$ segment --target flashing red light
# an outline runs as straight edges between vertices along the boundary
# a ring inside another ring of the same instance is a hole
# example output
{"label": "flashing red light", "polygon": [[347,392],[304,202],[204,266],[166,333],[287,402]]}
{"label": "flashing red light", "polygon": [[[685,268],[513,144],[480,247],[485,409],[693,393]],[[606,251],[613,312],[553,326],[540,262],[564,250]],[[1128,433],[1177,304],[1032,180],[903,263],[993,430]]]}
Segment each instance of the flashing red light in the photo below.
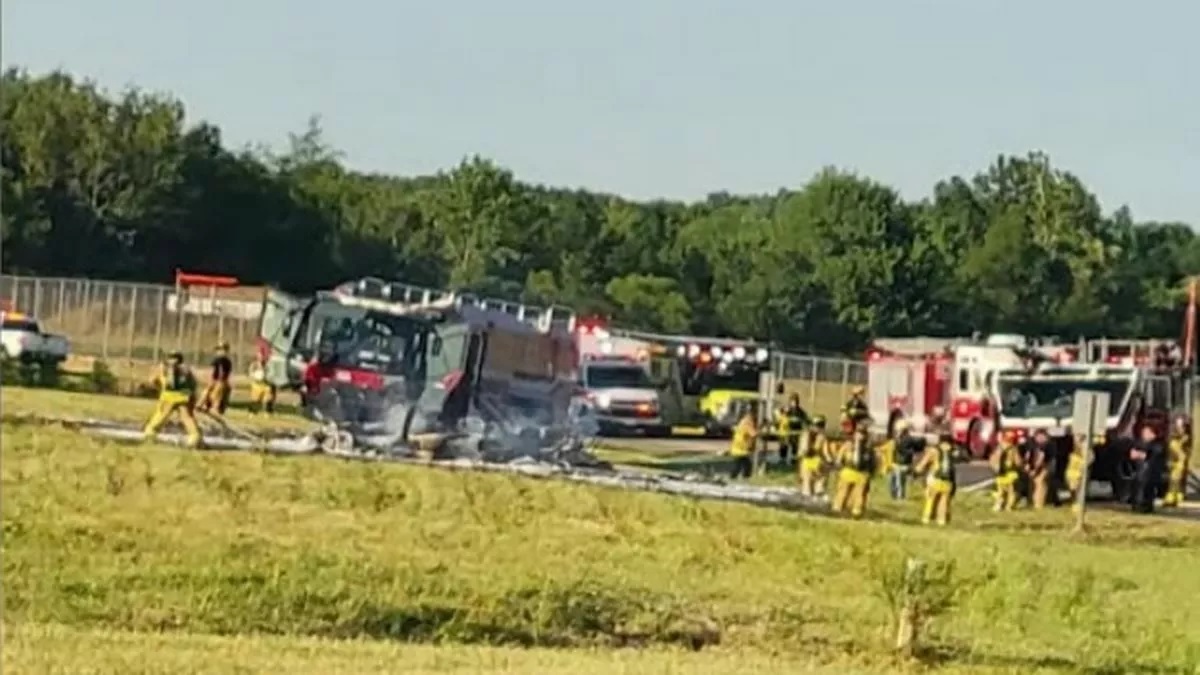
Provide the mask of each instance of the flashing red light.
{"label": "flashing red light", "polygon": [[1107,363],[1112,364],[1120,364],[1123,359],[1118,356],[1109,356],[1107,359]]}
{"label": "flashing red light", "polygon": [[869,361],[876,361],[882,358],[882,353],[878,350],[871,350],[867,352],[867,357]]}
{"label": "flashing red light", "polygon": [[713,358],[711,353],[707,351],[704,351],[699,354],[697,358],[703,364],[707,364],[711,362]]}
{"label": "flashing red light", "polygon": [[1064,351],[1059,354],[1057,359],[1059,363],[1071,363],[1075,361],[1075,356],[1069,352]]}
{"label": "flashing red light", "polygon": [[644,361],[649,359],[649,354],[648,350],[644,349],[639,349],[636,356],[637,360]]}

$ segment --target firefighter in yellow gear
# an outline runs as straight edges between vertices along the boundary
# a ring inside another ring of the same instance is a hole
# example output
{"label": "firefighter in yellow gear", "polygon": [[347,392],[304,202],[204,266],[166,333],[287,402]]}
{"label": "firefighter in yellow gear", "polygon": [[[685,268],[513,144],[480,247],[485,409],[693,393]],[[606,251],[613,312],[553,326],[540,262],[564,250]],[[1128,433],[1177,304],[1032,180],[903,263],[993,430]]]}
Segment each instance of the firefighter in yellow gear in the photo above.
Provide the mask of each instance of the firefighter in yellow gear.
{"label": "firefighter in yellow gear", "polygon": [[266,362],[262,355],[258,354],[250,363],[249,370],[251,402],[252,409],[257,413],[273,414],[277,391],[275,386],[267,380]]}
{"label": "firefighter in yellow gear", "polygon": [[1085,450],[1086,436],[1076,436],[1072,448],[1067,458],[1067,463],[1064,474],[1066,485],[1069,492],[1072,511],[1078,511],[1080,507],[1078,502],[1080,491],[1084,489],[1083,476],[1085,465]]}
{"label": "firefighter in yellow gear", "polygon": [[161,428],[174,413],[178,413],[180,421],[186,432],[188,447],[200,447],[203,441],[193,410],[196,399],[196,381],[194,375],[188,367],[183,364],[183,355],[179,352],[174,352],[169,355],[167,363],[161,365],[154,376],[153,381],[160,391],[156,407],[144,430],[144,435],[147,440],[153,440]]}
{"label": "firefighter in yellow gear", "polygon": [[866,391],[865,387],[857,386],[852,389],[850,398],[844,403],[841,409],[842,420],[844,424],[848,423],[858,426],[865,420],[869,419],[869,410],[865,398]]}
{"label": "firefighter in yellow gear", "polygon": [[752,410],[747,410],[740,419],[733,432],[733,436],[729,455],[735,460],[730,478],[735,479],[743,477],[748,478],[752,475],[753,465],[752,457],[758,437],[759,431],[756,417]]}
{"label": "firefighter in yellow gear", "polygon": [[800,457],[801,445],[807,440],[805,430],[809,423],[809,419],[805,410],[801,407],[799,395],[793,392],[789,397],[787,405],[777,411],[776,416],[776,427],[778,431],[779,449],[780,460],[786,465],[793,459]]}
{"label": "firefighter in yellow gear", "polygon": [[826,434],[826,420],[824,416],[818,415],[813,417],[810,428],[806,431],[807,441],[802,443],[801,454],[799,461],[799,477],[801,494],[807,497],[824,496],[826,489],[825,464],[830,461],[830,442]]}
{"label": "firefighter in yellow gear", "polygon": [[870,444],[865,423],[855,427],[850,439],[842,443],[837,460],[839,469],[837,490],[831,507],[833,512],[840,513],[848,509],[852,517],[857,518],[862,516],[866,508],[870,479],[876,468],[876,455]]}
{"label": "firefighter in yellow gear", "polygon": [[928,524],[935,520],[940,527],[949,523],[951,512],[951,504],[956,488],[956,466],[959,460],[959,453],[950,436],[944,434],[935,446],[927,449],[914,469],[915,473],[926,475],[926,493],[921,522]]}
{"label": "firefighter in yellow gear", "polygon": [[995,492],[994,511],[1012,511],[1016,506],[1018,494],[1018,482],[1021,478],[1023,470],[1023,461],[1020,450],[1016,445],[1017,438],[1015,433],[1011,431],[1005,431],[1001,436],[998,446],[991,456],[990,463],[995,475]]}
{"label": "firefighter in yellow gear", "polygon": [[1168,444],[1168,488],[1164,498],[1164,507],[1177,507],[1183,502],[1186,495],[1187,482],[1189,473],[1189,463],[1192,446],[1189,421],[1184,417],[1177,417]]}
{"label": "firefighter in yellow gear", "polygon": [[210,412],[215,409],[216,414],[223,415],[227,409],[231,393],[231,386],[230,379],[232,374],[233,364],[228,355],[229,345],[226,341],[217,345],[214,357],[211,363],[211,374],[210,381],[201,400],[200,409],[205,412]]}

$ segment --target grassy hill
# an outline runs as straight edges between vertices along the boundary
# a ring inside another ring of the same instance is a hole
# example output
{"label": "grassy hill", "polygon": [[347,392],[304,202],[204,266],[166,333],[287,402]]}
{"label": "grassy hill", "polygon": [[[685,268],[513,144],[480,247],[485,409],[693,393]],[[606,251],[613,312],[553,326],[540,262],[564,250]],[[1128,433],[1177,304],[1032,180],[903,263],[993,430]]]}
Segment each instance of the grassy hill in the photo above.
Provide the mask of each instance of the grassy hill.
{"label": "grassy hill", "polygon": [[[1087,540],[1069,539],[1065,512],[992,515],[980,495],[964,497],[956,522],[946,531],[917,526],[916,504],[876,506],[870,523],[491,475],[466,475],[419,468],[229,453],[190,453],[158,446],[126,446],[48,427],[3,425],[4,658],[12,672],[580,672],[892,672],[930,666],[940,672],[1193,672],[1200,655],[1200,581],[1200,526],[1098,511]],[[890,650],[894,626],[890,598],[898,589],[897,576],[908,556],[921,557],[946,582],[920,596],[939,605],[917,660],[901,659]]]}

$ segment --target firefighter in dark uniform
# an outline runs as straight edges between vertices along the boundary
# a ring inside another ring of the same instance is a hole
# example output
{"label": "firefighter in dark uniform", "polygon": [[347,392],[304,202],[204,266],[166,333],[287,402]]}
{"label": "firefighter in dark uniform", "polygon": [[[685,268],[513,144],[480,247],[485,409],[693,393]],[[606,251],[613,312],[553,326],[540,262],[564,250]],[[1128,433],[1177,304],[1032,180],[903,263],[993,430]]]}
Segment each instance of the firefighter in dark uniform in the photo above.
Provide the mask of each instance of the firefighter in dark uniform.
{"label": "firefighter in dark uniform", "polygon": [[209,412],[215,408],[216,414],[223,415],[226,411],[229,403],[231,391],[231,384],[230,380],[233,368],[232,362],[228,355],[229,347],[227,342],[218,343],[211,365],[211,377],[201,402],[200,411]]}
{"label": "firefighter in dark uniform", "polygon": [[786,465],[790,463],[793,458],[798,458],[801,450],[801,440],[809,423],[809,418],[805,410],[801,407],[799,395],[793,392],[789,397],[787,405],[779,411],[778,420],[779,444],[779,452],[780,460]]}
{"label": "firefighter in dark uniform", "polygon": [[1157,489],[1162,479],[1166,456],[1166,448],[1156,429],[1149,424],[1142,427],[1139,440],[1130,451],[1130,457],[1134,470],[1133,487],[1131,497],[1132,510],[1141,513],[1153,513]]}
{"label": "firefighter in dark uniform", "polygon": [[866,388],[862,386],[855,386],[851,393],[850,397],[841,408],[842,420],[844,426],[848,425],[852,428],[856,428],[862,426],[862,422],[870,419],[869,410],[865,398]]}

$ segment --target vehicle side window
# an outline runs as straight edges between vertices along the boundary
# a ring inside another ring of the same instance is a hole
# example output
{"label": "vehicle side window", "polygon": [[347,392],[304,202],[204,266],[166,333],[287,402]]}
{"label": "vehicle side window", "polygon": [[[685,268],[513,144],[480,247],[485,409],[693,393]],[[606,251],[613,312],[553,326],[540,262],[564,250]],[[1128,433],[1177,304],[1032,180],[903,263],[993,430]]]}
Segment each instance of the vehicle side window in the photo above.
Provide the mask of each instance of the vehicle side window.
{"label": "vehicle side window", "polygon": [[2,326],[3,330],[7,330],[26,331],[36,333],[40,333],[40,326],[34,321],[19,319],[5,319]]}
{"label": "vehicle side window", "polygon": [[[459,330],[452,330],[427,341],[427,348],[426,375],[429,380],[436,381],[441,379],[454,370],[461,367],[461,357],[466,346],[467,332]],[[434,352],[434,345],[440,346],[435,356]]]}
{"label": "vehicle side window", "polygon": [[959,369],[958,388],[960,392],[968,391],[970,387],[970,371],[966,369]]}

